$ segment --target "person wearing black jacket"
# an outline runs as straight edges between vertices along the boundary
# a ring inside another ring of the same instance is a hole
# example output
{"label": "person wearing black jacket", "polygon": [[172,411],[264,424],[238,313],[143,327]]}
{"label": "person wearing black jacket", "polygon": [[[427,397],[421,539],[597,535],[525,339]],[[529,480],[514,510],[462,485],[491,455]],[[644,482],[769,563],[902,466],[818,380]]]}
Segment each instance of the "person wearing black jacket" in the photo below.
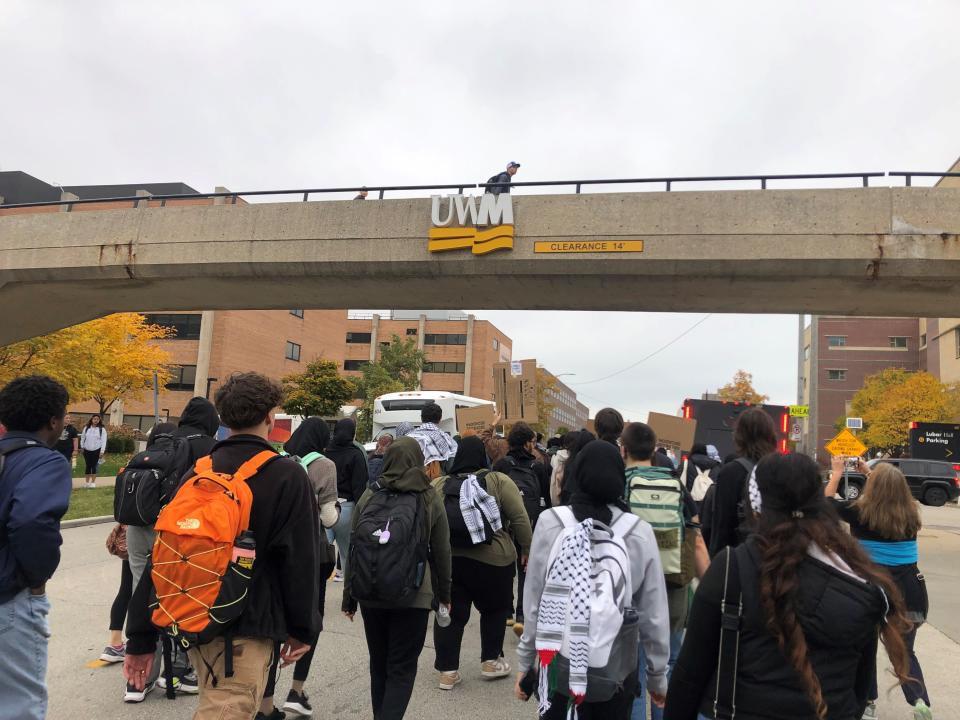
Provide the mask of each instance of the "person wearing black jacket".
{"label": "person wearing black jacket", "polygon": [[687,461],[685,465],[685,474],[683,479],[688,491],[692,491],[694,482],[700,471],[707,472],[713,474],[715,469],[720,467],[720,463],[707,455],[707,448],[705,444],[697,443],[692,447]]}
{"label": "person wearing black jacket", "polygon": [[354,444],[356,425],[352,419],[344,418],[336,423],[331,441],[323,455],[333,461],[337,469],[338,500],[340,507],[340,518],[336,525],[327,531],[328,541],[336,543],[343,577],[346,573],[349,560],[352,517],[356,503],[367,489],[368,483],[368,467],[366,455]]}
{"label": "person wearing black jacket", "polygon": [[[494,464],[493,471],[503,473],[515,481],[530,475],[535,487],[524,487],[518,483],[532,529],[535,530],[537,520],[541,512],[552,505],[550,493],[550,472],[548,467],[537,461],[534,455],[536,433],[526,423],[518,422],[511,429],[507,438],[509,449],[506,457]],[[508,619],[508,625],[512,625],[518,637],[523,633],[523,595],[526,572],[525,563],[520,563],[521,549],[517,543],[517,559],[518,592],[515,618]]]}
{"label": "person wearing black jacket", "polygon": [[[306,654],[318,628],[317,535],[319,531],[316,504],[307,475],[297,461],[277,456],[247,481],[253,496],[249,527],[256,540],[256,556],[246,606],[232,630],[234,676],[225,683],[224,637],[189,651],[200,676],[200,698],[195,720],[229,717],[254,717],[265,689],[274,643],[282,643],[281,660],[284,667]],[[259,373],[245,373],[232,376],[217,392],[216,405],[223,423],[230,429],[230,437],[214,446],[211,453],[214,471],[232,474],[245,462],[262,451],[273,449],[267,439],[273,424],[273,413],[283,394],[278,384]],[[139,689],[143,689],[153,667],[157,638],[148,605],[152,582],[149,570],[136,588],[129,613],[127,654],[124,666],[125,679]]]}
{"label": "person wearing black jacket", "polygon": [[709,553],[712,559],[725,548],[738,546],[746,537],[751,523],[749,508],[745,501],[747,484],[752,470],[763,457],[777,451],[776,428],[770,416],[760,408],[746,409],[738,418],[733,433],[738,459],[723,466],[718,473],[710,502],[710,508],[702,513],[704,524],[704,537],[708,544]]}
{"label": "person wearing black jacket", "polygon": [[[670,680],[664,720],[695,720],[699,713],[709,716],[731,717],[735,700],[735,720],[859,720],[865,708],[876,661],[878,630],[899,681],[908,681],[909,664],[901,631],[909,627],[898,590],[888,575],[875,567],[855,539],[845,532],[823,495],[818,466],[810,457],[796,455],[769,455],[760,461],[749,497],[758,518],[756,532],[744,544],[727,550],[710,566],[695,596],[683,646]],[[724,592],[728,594],[726,615],[721,613]],[[736,597],[743,597],[738,617]]]}
{"label": "person wearing black jacket", "polygon": [[520,164],[516,162],[511,161],[507,166],[506,170],[489,178],[487,182],[491,185],[485,188],[485,193],[497,195],[503,193],[508,194],[512,191],[510,185],[512,178],[520,168]]}

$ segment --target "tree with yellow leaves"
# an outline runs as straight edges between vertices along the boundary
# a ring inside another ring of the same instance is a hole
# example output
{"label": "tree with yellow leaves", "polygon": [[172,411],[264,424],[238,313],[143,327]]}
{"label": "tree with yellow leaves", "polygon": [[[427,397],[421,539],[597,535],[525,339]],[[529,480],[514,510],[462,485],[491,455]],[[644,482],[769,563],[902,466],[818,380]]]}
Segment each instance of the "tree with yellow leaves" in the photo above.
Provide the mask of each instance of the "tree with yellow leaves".
{"label": "tree with yellow leaves", "polygon": [[754,389],[753,384],[753,378],[752,374],[740,369],[735,374],[732,381],[718,390],[718,396],[720,400],[731,402],[737,402],[755,404],[760,404],[766,402],[769,398],[769,396],[761,394]]}
{"label": "tree with yellow leaves", "polygon": [[955,385],[944,384],[928,372],[912,372],[899,368],[887,368],[865,379],[862,387],[851,400],[851,416],[863,418],[864,429],[858,435],[864,443],[873,448],[892,449],[905,446],[909,443],[909,430],[911,422],[954,422],[960,414],[960,389]]}
{"label": "tree with yellow leaves", "polygon": [[530,424],[533,431],[548,435],[552,419],[552,415],[556,405],[552,400],[558,380],[541,368],[536,369],[536,402],[538,421]]}
{"label": "tree with yellow leaves", "polygon": [[136,313],[123,313],[112,315],[0,348],[0,387],[16,377],[33,374],[45,374],[65,384],[72,402],[97,400],[101,414],[106,412],[120,399],[140,399],[153,384],[153,373],[157,372],[161,386],[169,379],[170,354],[153,342],[172,335],[172,329],[146,324],[144,316]]}

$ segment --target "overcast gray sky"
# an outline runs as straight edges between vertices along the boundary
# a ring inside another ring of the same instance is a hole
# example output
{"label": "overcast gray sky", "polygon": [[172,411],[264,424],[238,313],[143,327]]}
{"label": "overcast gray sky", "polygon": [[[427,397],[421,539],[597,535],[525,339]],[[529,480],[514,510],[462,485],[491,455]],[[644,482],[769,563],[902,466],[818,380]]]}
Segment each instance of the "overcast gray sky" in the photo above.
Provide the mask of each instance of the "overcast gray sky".
{"label": "overcast gray sky", "polygon": [[[0,68],[4,68],[0,120],[0,170],[18,169],[62,185],[181,180],[205,192],[221,184],[236,190],[353,184],[480,182],[514,158],[523,164],[521,179],[946,169],[960,153],[960,95],[957,90],[959,4],[954,0],[753,0],[653,2],[331,3],[168,0],[158,3],[4,0],[0,5]],[[753,372],[759,389],[781,403],[795,400],[796,318],[715,315],[659,356],[609,381],[577,386],[593,409],[610,402],[637,419],[651,409],[673,412],[685,398],[724,383],[740,366]],[[697,315],[481,312],[515,338],[515,357],[536,356],[555,372],[576,372],[570,383],[601,378],[643,357],[704,317]]]}

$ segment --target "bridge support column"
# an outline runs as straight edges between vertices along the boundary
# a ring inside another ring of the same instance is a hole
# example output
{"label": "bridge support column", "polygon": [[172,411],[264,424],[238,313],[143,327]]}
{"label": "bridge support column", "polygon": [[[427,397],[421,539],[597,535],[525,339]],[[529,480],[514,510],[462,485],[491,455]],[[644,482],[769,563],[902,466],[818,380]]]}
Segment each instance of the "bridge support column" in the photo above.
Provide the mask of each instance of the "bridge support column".
{"label": "bridge support column", "polygon": [[369,362],[374,364],[377,360],[377,353],[379,338],[379,331],[380,317],[377,313],[372,316],[370,349],[369,356]]}
{"label": "bridge support column", "polygon": [[202,311],[194,389],[193,393],[195,397],[207,397],[209,390],[208,376],[209,376],[214,331],[215,311]]}

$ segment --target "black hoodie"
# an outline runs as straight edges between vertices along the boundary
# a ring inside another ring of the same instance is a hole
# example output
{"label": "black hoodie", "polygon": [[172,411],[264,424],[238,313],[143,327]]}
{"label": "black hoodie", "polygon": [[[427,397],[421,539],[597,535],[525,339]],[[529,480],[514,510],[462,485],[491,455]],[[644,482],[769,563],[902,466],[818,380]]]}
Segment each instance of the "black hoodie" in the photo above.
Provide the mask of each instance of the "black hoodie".
{"label": "black hoodie", "polygon": [[199,435],[203,437],[192,437],[189,441],[191,449],[191,463],[200,458],[209,455],[216,442],[215,436],[220,426],[219,416],[213,404],[205,398],[195,397],[189,401],[181,414],[178,429],[173,433],[174,437],[186,437]]}

